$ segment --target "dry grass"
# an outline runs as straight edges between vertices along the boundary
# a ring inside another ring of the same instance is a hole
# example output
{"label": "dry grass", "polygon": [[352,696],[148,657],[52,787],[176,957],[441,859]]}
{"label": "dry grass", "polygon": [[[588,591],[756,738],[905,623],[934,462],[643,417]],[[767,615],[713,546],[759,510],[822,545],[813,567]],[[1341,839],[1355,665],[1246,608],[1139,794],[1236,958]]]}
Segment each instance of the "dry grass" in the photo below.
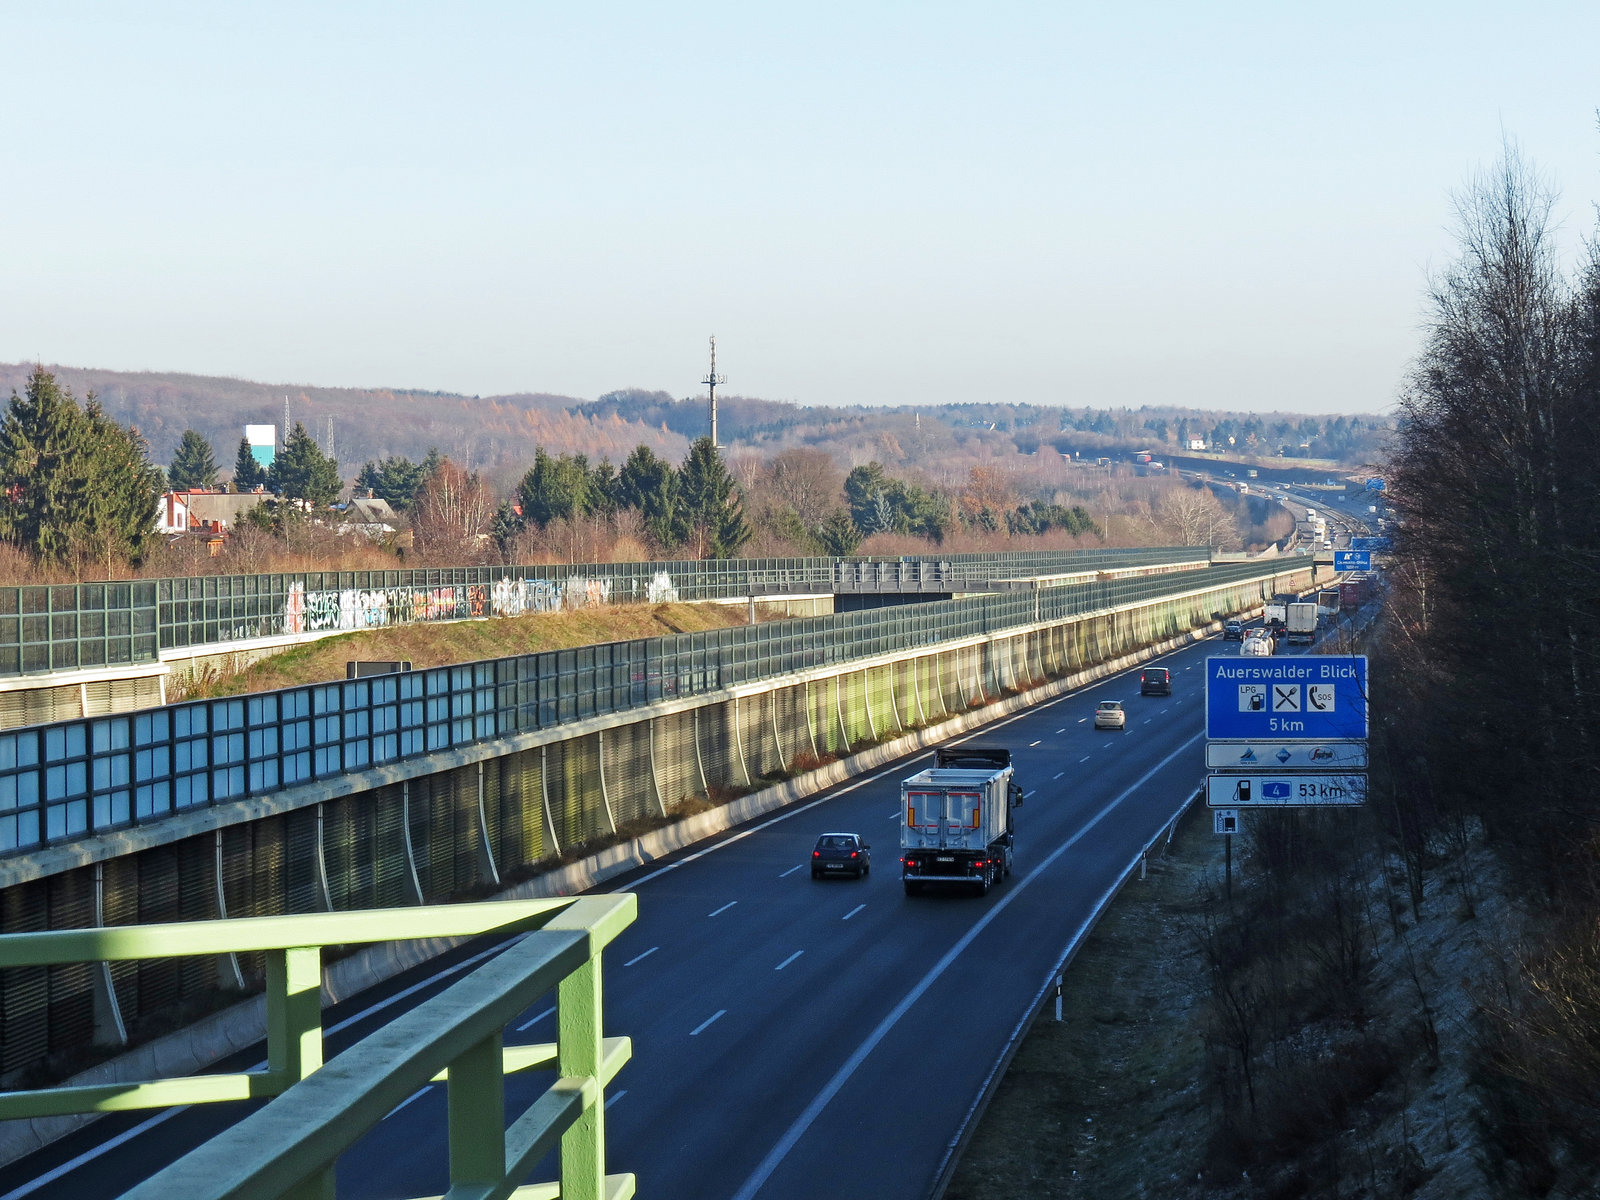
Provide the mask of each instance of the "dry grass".
{"label": "dry grass", "polygon": [[172,698],[189,699],[251,693],[345,678],[347,661],[411,661],[417,669],[499,657],[746,624],[746,609],[740,606],[676,603],[592,608],[567,612],[481,620],[409,625],[338,635],[292,648],[238,672],[206,679]]}
{"label": "dry grass", "polygon": [[1081,1197],[1096,1200],[1207,1195],[1194,1187],[1195,1161],[1203,1155],[1210,1129],[1210,1103],[1199,1084],[1206,1059],[1196,1006],[1205,988],[1203,963],[1187,927],[1196,914],[1195,896],[1209,873],[1221,873],[1221,841],[1193,813],[1185,820],[1169,857],[1152,857],[1147,879],[1131,881],[1078,954],[1065,976],[1062,1023],[1055,1022],[1051,1003],[1028,1032],[959,1165],[945,1200],[1010,1200],[1015,1197]]}

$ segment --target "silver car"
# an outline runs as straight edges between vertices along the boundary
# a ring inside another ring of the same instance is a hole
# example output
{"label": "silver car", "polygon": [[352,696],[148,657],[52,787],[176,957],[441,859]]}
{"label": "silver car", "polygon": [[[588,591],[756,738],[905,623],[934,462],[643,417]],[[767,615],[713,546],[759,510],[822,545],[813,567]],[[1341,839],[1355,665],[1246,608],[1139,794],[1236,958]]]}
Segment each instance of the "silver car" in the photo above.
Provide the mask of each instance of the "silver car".
{"label": "silver car", "polygon": [[1113,700],[1105,700],[1098,703],[1095,711],[1094,722],[1094,729],[1112,729],[1125,730],[1126,715],[1121,701]]}

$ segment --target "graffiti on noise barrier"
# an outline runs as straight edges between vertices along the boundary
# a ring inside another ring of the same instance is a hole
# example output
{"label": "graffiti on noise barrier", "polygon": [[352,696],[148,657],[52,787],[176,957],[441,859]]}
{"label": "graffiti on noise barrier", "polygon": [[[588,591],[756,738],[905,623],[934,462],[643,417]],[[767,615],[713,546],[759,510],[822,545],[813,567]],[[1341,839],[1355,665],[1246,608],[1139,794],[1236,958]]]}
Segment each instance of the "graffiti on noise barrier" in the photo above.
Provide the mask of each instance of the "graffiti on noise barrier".
{"label": "graffiti on noise barrier", "polygon": [[[548,612],[602,605],[613,599],[613,580],[606,578],[573,577],[562,581],[538,579],[501,579],[493,583],[371,589],[307,590],[302,582],[291,583],[284,607],[284,631],[290,633],[357,630],[407,623]],[[649,603],[677,601],[678,591],[667,572],[658,572],[644,589]]]}

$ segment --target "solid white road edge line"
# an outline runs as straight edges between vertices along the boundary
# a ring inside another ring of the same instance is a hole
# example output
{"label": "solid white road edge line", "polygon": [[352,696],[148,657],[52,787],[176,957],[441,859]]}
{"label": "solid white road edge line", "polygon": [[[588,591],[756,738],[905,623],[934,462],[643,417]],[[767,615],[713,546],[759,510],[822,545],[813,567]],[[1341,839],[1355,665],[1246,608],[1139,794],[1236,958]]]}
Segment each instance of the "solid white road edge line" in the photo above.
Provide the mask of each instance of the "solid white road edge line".
{"label": "solid white road edge line", "polygon": [[934,1179],[942,1179],[956,1150],[961,1144],[968,1127],[977,1114],[978,1107],[989,1090],[995,1075],[1012,1054],[1012,1048],[1030,1025],[1035,1014],[1039,1011],[1047,993],[1054,988],[1068,961],[1131,874],[1138,861],[1136,857],[1102,895],[1089,915],[1074,933],[1068,944],[1044,979],[1031,1004],[1012,1031],[947,1148]]}
{"label": "solid white road edge line", "polygon": [[701,1024],[691,1031],[689,1036],[696,1036],[726,1013],[725,1009],[719,1010]]}
{"label": "solid white road edge line", "polygon": [[860,1065],[917,1001],[1022,891],[1144,784],[1205,736],[1201,733],[1184,742],[1099,811],[1080,830],[1040,862],[1031,872],[1015,882],[1007,894],[952,946],[863,1041],[772,1148],[734,1196],[732,1200],[754,1200],[755,1195]]}
{"label": "solid white road edge line", "polygon": [[168,1109],[134,1126],[7,1193],[0,1200],[20,1200],[88,1162],[138,1136],[187,1110],[190,1105],[183,1105]]}

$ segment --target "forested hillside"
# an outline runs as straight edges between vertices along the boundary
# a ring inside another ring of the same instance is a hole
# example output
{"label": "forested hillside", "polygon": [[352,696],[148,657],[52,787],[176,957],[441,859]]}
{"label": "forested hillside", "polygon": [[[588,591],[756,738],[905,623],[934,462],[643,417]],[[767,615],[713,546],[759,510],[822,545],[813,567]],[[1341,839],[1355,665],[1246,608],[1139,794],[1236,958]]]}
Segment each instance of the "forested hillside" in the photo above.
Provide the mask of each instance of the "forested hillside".
{"label": "forested hillside", "polygon": [[[363,462],[398,456],[420,461],[431,448],[500,485],[512,486],[537,448],[619,464],[640,444],[676,463],[707,428],[705,397],[675,398],[667,391],[623,388],[591,400],[537,393],[483,397],[392,388],[322,388],[170,373],[137,373],[43,364],[60,383],[82,398],[93,392],[110,418],[140,430],[157,464],[167,465],[187,428],[209,440],[219,463],[229,463],[246,424],[283,425],[287,397],[291,423],[299,422],[352,480]],[[1385,418],[1353,414],[1247,413],[1159,408],[1065,407],[1032,403],[977,403],[936,407],[830,407],[725,395],[719,398],[719,440],[725,453],[757,452],[765,457],[796,447],[822,449],[847,470],[876,460],[891,468],[944,469],[948,477],[932,480],[947,487],[976,465],[1048,452],[1093,456],[1143,449],[1176,454],[1196,437],[1238,458],[1329,458],[1358,469],[1376,458],[1391,424]],[[24,389],[35,363],[0,364],[0,400]]]}

